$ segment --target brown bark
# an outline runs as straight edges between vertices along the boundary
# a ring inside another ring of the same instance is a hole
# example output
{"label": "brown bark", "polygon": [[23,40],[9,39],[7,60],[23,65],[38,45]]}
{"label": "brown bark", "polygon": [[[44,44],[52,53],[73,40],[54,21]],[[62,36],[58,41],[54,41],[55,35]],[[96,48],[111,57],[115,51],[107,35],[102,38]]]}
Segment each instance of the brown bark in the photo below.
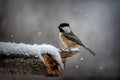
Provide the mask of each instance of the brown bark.
{"label": "brown bark", "polygon": [[[55,57],[49,54],[44,54],[42,55],[46,65],[44,65],[44,64],[40,59],[36,57],[31,55],[29,56],[24,55],[20,54],[16,54],[6,55],[5,54],[1,52],[0,55],[0,72],[3,73],[18,74],[33,74],[37,75],[52,76],[58,76],[63,73],[63,71],[58,65],[60,64],[56,61]],[[58,52],[60,53],[62,60],[63,64],[65,65],[66,61],[67,58],[72,56],[79,52],[80,51],[62,51]]]}

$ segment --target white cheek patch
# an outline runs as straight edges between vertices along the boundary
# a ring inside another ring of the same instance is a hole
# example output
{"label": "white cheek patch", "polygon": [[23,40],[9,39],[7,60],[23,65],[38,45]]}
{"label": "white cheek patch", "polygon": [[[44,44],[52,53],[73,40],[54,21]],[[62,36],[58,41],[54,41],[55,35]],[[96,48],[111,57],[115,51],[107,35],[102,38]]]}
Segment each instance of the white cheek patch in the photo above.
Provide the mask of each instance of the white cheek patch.
{"label": "white cheek patch", "polygon": [[67,27],[63,27],[63,30],[68,33],[72,31],[71,30],[70,28],[66,26]]}

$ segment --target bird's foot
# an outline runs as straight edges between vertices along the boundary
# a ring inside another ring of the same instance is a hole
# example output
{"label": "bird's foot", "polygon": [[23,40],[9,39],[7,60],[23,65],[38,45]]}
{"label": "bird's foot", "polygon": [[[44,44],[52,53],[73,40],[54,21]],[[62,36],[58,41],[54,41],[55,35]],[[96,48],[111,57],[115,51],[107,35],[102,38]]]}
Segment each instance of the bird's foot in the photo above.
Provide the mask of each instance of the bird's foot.
{"label": "bird's foot", "polygon": [[72,52],[70,48],[67,49],[71,52]]}

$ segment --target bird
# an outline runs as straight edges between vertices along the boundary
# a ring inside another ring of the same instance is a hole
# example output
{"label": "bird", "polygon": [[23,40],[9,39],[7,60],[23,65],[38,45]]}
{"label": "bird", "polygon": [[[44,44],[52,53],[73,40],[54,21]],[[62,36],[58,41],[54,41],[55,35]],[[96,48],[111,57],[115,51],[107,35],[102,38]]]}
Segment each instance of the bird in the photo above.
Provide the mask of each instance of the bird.
{"label": "bird", "polygon": [[93,55],[95,56],[96,55],[90,48],[86,47],[83,43],[73,32],[70,27],[69,23],[61,23],[58,27],[60,33],[59,34],[59,38],[60,40],[63,44],[65,46],[69,49],[72,48],[78,48],[83,47],[87,50]]}

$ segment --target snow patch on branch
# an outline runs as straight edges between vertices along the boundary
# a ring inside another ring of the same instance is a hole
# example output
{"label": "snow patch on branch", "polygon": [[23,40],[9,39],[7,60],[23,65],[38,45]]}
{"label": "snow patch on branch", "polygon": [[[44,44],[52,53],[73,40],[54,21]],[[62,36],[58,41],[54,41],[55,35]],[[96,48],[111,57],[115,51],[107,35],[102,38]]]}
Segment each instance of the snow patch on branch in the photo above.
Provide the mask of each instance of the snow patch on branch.
{"label": "snow patch on branch", "polygon": [[21,43],[17,44],[19,43],[4,42],[0,42],[0,52],[1,52],[7,55],[12,54],[19,54],[28,55],[26,56],[32,55],[36,57],[39,57],[43,62],[45,64],[44,60],[42,56],[42,54],[50,54],[54,56],[58,62],[61,68],[64,70],[64,66],[62,62],[62,60],[57,48],[51,45],[45,44],[39,45],[35,44],[33,45]]}

